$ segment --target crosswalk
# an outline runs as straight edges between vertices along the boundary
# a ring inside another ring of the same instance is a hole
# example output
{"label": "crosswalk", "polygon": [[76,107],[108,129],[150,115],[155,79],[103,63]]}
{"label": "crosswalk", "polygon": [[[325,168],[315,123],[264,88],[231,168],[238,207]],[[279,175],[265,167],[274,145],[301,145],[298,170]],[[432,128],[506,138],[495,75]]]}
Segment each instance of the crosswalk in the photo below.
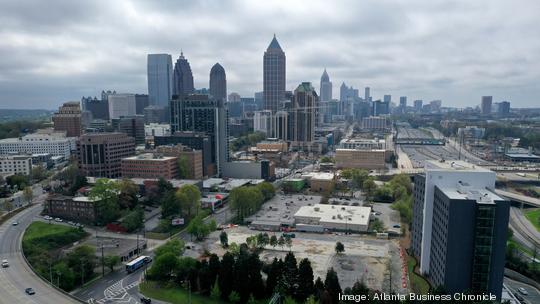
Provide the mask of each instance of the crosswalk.
{"label": "crosswalk", "polygon": [[128,292],[131,289],[139,285],[139,281],[134,282],[125,286],[124,286],[123,282],[123,278],[122,280],[118,281],[107,288],[104,292],[104,298],[97,300],[92,298],[87,301],[87,303],[92,304],[120,303],[135,304],[139,304],[138,299],[132,297]]}

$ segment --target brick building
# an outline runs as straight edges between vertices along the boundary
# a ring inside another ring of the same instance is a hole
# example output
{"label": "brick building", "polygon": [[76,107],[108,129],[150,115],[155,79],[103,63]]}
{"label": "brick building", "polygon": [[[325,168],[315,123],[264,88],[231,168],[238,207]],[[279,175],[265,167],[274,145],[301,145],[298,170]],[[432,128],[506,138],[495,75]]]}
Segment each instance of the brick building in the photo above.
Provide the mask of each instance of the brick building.
{"label": "brick building", "polygon": [[140,155],[124,158],[121,161],[122,177],[127,178],[157,178],[161,177],[165,179],[173,179],[177,177],[178,171],[177,157],[163,156],[150,153],[146,153]]}
{"label": "brick building", "polygon": [[83,174],[87,176],[97,177],[116,178],[121,176],[121,159],[135,155],[135,139],[123,133],[90,133],[82,135],[77,143],[78,162],[79,167]]}

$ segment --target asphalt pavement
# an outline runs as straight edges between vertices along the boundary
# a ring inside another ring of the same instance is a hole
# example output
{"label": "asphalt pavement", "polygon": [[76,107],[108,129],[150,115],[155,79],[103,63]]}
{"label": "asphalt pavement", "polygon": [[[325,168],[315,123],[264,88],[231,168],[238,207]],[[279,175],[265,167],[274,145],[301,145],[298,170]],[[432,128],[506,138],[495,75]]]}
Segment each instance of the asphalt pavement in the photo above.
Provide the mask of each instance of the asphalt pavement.
{"label": "asphalt pavement", "polygon": [[[523,303],[530,304],[535,304],[540,303],[540,291],[537,289],[529,285],[519,282],[513,280],[506,277],[505,276],[504,281],[504,282],[514,294],[519,294],[526,301]],[[521,287],[526,290],[527,294],[527,295],[522,294],[517,289]]]}
{"label": "asphalt pavement", "polygon": [[[9,267],[0,269],[0,302],[5,303],[26,303],[37,304],[80,303],[67,295],[55,289],[35,274],[26,263],[22,255],[22,237],[24,232],[27,227],[40,212],[42,208],[41,204],[37,204],[16,215],[1,226],[0,227],[0,259],[7,259],[10,265]],[[35,295],[28,295],[24,292],[26,288],[34,288]],[[11,224],[15,221],[19,223],[16,227]],[[44,198],[40,197],[34,201],[39,202]]]}

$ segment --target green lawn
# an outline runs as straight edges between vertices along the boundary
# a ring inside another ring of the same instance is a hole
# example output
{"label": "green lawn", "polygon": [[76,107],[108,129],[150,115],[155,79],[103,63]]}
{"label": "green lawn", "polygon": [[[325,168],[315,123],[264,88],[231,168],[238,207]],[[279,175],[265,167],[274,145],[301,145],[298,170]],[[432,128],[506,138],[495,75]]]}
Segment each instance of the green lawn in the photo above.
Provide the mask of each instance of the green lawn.
{"label": "green lawn", "polygon": [[73,231],[75,228],[63,225],[54,224],[50,224],[43,222],[33,222],[27,229],[24,235],[24,240],[30,240],[56,234],[64,234]]}
{"label": "green lawn", "polygon": [[[141,293],[146,296],[154,299],[172,303],[175,304],[181,304],[188,303],[189,298],[188,291],[182,288],[172,288],[158,287],[157,283],[152,281],[147,281],[140,284],[139,287]],[[191,293],[191,303],[196,304],[222,304],[227,303],[220,300],[214,300],[208,297]]]}
{"label": "green lawn", "polygon": [[532,210],[530,211],[526,211],[525,214],[526,218],[535,226],[538,231],[540,231],[540,208],[538,209]]}
{"label": "green lawn", "polygon": [[511,244],[515,245],[516,249],[531,257],[533,256],[533,252],[528,248],[527,248],[514,240],[515,239],[511,239],[507,241],[507,245]]}
{"label": "green lawn", "polygon": [[412,257],[409,256],[407,262],[409,275],[410,285],[411,283],[411,288],[414,292],[422,294],[426,294],[430,291],[430,286],[428,282],[423,278],[414,272],[414,268],[416,265],[416,260]]}

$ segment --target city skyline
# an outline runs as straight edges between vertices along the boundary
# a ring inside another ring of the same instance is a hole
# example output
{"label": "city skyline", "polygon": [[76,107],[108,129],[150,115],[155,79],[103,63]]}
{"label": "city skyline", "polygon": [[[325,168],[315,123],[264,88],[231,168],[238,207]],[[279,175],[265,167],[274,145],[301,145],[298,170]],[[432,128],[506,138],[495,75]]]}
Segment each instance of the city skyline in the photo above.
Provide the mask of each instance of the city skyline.
{"label": "city skyline", "polygon": [[[311,2],[300,11],[285,9],[288,3],[222,2],[149,4],[136,1],[121,1],[107,4],[107,10],[98,2],[79,4],[61,1],[54,4],[2,4],[0,55],[0,107],[38,108],[55,109],[63,102],[109,90],[132,93],[147,93],[146,56],[153,53],[167,53],[177,58],[182,49],[191,63],[196,88],[208,87],[208,71],[216,61],[227,67],[228,91],[250,96],[263,89],[261,55],[275,32],[287,57],[286,90],[293,90],[300,82],[309,81],[318,89],[320,76],[325,66],[335,85],[344,82],[356,88],[370,87],[375,100],[387,94],[425,100],[441,99],[446,106],[462,107],[479,105],[481,96],[490,95],[495,102],[509,99],[515,108],[537,106],[540,44],[528,38],[538,36],[540,28],[535,22],[535,13],[540,7],[535,1],[524,1],[518,5],[495,0],[490,4],[442,1],[426,4],[420,2],[392,3],[341,1],[329,7],[323,2]],[[507,20],[508,10],[520,15],[519,20]],[[174,20],[183,20],[188,26],[170,27]],[[271,20],[280,17],[280,24],[258,20]],[[324,25],[314,21],[325,18]],[[239,18],[225,18],[232,13]],[[359,13],[370,17],[358,18]],[[307,15],[314,22],[306,22]]]}

